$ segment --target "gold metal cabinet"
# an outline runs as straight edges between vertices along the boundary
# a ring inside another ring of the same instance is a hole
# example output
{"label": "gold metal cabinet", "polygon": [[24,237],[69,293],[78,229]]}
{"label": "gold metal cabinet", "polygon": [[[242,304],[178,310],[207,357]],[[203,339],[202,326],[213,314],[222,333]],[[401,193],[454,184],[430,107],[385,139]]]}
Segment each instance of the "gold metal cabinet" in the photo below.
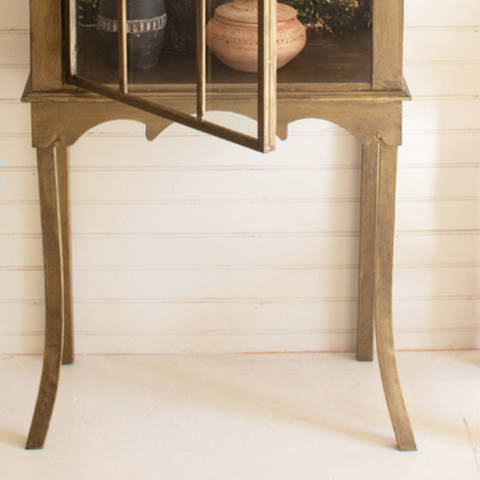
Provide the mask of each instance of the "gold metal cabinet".
{"label": "gold metal cabinet", "polygon": [[[275,23],[272,19],[276,8],[275,0],[260,0],[259,17],[259,76],[235,73],[211,59],[205,46],[205,0],[197,0],[197,44],[197,56],[186,63],[184,58],[166,55],[163,61],[169,63],[164,75],[137,75],[131,84],[126,59],[126,0],[119,0],[119,65],[111,80],[106,66],[106,80],[92,79],[87,65],[82,67],[76,33],[75,0],[31,0],[31,75],[22,99],[32,104],[33,147],[37,149],[44,255],[46,295],[46,334],[43,370],[39,393],[27,445],[28,449],[43,448],[54,404],[61,364],[74,363],[73,339],[68,166],[68,150],[86,131],[103,122],[115,119],[131,119],[145,123],[147,139],[153,139],[173,121],[178,122],[264,152],[274,149],[275,136],[285,138],[288,124],[300,118],[320,118],[336,123],[349,131],[363,146],[357,359],[363,361],[373,360],[373,337],[375,329],[379,363],[386,398],[399,449],[415,450],[416,446],[402,395],[396,364],[392,324],[392,288],[397,162],[397,147],[401,144],[402,102],[410,98],[402,73],[403,0],[373,0],[371,29],[353,32],[321,41],[313,39],[295,59],[275,74]],[[211,123],[204,118],[207,104],[210,109],[227,110],[247,115],[258,120],[258,134],[255,138]]]}

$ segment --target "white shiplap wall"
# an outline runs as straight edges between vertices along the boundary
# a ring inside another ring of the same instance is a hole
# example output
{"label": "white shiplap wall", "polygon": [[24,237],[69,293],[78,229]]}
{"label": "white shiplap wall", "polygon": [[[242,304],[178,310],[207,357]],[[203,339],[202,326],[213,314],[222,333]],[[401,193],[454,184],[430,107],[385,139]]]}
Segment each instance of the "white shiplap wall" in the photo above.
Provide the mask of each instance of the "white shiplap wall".
{"label": "white shiplap wall", "polygon": [[[303,120],[291,126],[288,142],[279,142],[277,151],[266,157],[174,125],[152,143],[145,141],[143,125],[122,121],[100,126],[84,136],[72,150],[72,179],[75,315],[78,352],[200,352],[353,350],[355,341],[356,287],[360,161],[360,146],[346,132],[327,122]],[[395,285],[395,329],[398,349],[480,348],[480,2],[476,0],[406,0],[405,73],[415,100],[405,105],[404,142],[400,157]],[[44,310],[41,247],[35,153],[30,147],[29,106],[18,102],[28,74],[28,0],[0,0],[0,251],[0,353],[37,353],[42,351]],[[228,120],[244,124],[246,120],[228,116]]]}

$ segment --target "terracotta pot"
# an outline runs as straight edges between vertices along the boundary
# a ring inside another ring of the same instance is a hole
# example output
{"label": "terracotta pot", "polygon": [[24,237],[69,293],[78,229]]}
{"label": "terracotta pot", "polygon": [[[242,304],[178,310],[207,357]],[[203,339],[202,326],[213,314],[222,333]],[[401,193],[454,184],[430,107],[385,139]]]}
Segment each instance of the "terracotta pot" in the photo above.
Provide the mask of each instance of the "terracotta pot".
{"label": "terracotta pot", "polygon": [[[127,36],[128,66],[133,69],[150,69],[158,63],[164,40],[167,18],[165,6],[165,0],[127,0]],[[99,0],[99,13],[97,19],[104,50],[113,65],[118,65],[118,19],[117,0]]]}
{"label": "terracotta pot", "polygon": [[[232,69],[247,72],[258,72],[258,0],[235,0],[235,2],[218,7],[215,11],[214,18],[207,24],[207,44],[213,53],[224,63]],[[297,13],[295,9],[283,4],[277,4],[277,69],[282,67],[295,57],[304,48],[306,41],[306,30],[297,19]]]}

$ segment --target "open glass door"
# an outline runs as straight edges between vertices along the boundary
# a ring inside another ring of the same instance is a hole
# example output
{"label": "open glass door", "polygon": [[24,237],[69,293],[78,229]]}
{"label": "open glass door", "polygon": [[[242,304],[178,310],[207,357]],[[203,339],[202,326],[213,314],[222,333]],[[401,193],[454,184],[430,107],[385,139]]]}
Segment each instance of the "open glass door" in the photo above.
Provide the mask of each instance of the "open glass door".
{"label": "open glass door", "polygon": [[[276,120],[276,0],[192,0],[66,0],[69,35],[69,82],[79,87],[144,111],[262,152],[273,150],[275,146]],[[229,110],[238,111],[257,119],[257,129],[238,132],[208,115],[214,110]]]}

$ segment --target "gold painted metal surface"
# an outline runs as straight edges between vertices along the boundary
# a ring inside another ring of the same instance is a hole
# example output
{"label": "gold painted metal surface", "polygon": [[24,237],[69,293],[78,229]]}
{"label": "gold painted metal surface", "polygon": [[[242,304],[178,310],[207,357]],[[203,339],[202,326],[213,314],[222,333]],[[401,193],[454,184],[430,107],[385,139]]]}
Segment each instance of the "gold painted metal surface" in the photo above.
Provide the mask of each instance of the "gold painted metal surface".
{"label": "gold painted metal surface", "polygon": [[61,1],[55,0],[49,0],[45,1],[37,0],[30,0],[30,26],[31,32],[30,37],[32,86],[36,90],[41,91],[62,89],[63,77],[62,61],[63,57],[62,8]]}
{"label": "gold painted metal surface", "polygon": [[128,74],[127,45],[127,11],[126,0],[117,0],[118,16],[118,49],[119,55],[118,59],[119,71],[119,88],[121,93],[124,94],[128,93]]}
{"label": "gold painted metal surface", "polygon": [[357,340],[357,360],[362,361],[373,361],[374,345],[375,289],[375,267],[377,202],[378,164],[379,144],[376,140],[363,145],[362,162],[360,229],[359,279],[358,284]]}
{"label": "gold painted metal surface", "polygon": [[259,64],[258,93],[258,135],[260,142],[262,151],[266,153],[275,148],[276,132],[276,24],[276,0],[259,0],[258,16],[259,34],[259,42],[258,60]]}
{"label": "gold painted metal surface", "polygon": [[70,189],[69,148],[59,141],[56,145],[56,154],[58,178],[58,189],[60,209],[62,250],[62,256],[64,299],[64,340],[62,364],[72,364],[74,361],[74,335],[73,312],[72,277],[71,227],[70,216],[71,218],[70,205]]}
{"label": "gold painted metal surface", "polygon": [[417,449],[401,389],[396,360],[392,319],[392,290],[394,261],[395,217],[397,162],[397,147],[380,144],[376,238],[377,242],[375,268],[375,321],[378,358],[384,391],[399,450],[408,451]]}
{"label": "gold painted metal surface", "polygon": [[46,312],[45,341],[43,367],[39,391],[32,422],[26,445],[26,449],[37,449],[43,447],[53,411],[58,386],[63,347],[64,309],[63,260],[60,220],[60,208],[56,151],[53,143],[50,147],[37,149],[37,157],[44,259],[45,296]]}
{"label": "gold painted metal surface", "polygon": [[197,75],[197,118],[200,122],[203,120],[206,112],[206,77],[207,71],[206,64],[207,60],[206,55],[206,0],[197,0],[196,7],[197,11],[196,26],[197,30],[196,47]]}
{"label": "gold painted metal surface", "polygon": [[373,55],[372,78],[372,85],[374,89],[393,89],[401,87],[403,80],[403,22],[404,10],[403,1],[395,0],[376,0],[373,4]]}

